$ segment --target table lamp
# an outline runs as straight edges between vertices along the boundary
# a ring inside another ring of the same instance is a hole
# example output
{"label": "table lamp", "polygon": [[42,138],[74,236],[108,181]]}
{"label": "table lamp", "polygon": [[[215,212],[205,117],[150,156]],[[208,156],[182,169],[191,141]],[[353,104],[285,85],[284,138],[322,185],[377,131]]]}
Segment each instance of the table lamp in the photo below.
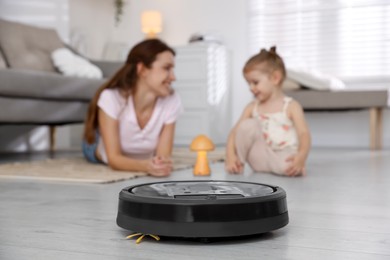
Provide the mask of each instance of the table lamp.
{"label": "table lamp", "polygon": [[156,38],[158,33],[162,32],[162,17],[160,12],[156,11],[144,11],[142,14],[141,18],[142,32],[146,34],[146,38],[150,39],[155,38]]}

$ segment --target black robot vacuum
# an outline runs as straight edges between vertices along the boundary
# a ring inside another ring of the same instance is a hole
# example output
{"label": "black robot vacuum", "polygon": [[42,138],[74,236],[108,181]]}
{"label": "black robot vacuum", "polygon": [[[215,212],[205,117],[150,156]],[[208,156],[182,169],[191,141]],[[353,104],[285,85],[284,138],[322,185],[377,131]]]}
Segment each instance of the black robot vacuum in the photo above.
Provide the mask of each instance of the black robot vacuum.
{"label": "black robot vacuum", "polygon": [[247,182],[225,181],[169,181],[140,184],[124,188],[120,193],[117,220],[118,226],[138,233],[177,237],[196,238],[230,237],[252,235],[267,232],[278,229],[288,224],[289,219],[286,201],[286,193],[282,188],[264,184]]}

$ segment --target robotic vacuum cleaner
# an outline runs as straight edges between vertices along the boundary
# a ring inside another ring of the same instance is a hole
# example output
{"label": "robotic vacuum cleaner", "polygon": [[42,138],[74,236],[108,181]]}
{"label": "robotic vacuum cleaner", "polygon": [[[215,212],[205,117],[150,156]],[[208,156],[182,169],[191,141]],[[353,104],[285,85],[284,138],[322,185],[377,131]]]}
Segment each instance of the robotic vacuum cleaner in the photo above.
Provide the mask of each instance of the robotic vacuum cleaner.
{"label": "robotic vacuum cleaner", "polygon": [[117,220],[118,226],[136,232],[164,236],[195,238],[229,237],[238,236],[243,236],[263,233],[278,229],[288,224],[288,214],[285,191],[279,187],[259,183],[228,181],[209,181],[176,181],[145,183],[124,188],[120,193]]}

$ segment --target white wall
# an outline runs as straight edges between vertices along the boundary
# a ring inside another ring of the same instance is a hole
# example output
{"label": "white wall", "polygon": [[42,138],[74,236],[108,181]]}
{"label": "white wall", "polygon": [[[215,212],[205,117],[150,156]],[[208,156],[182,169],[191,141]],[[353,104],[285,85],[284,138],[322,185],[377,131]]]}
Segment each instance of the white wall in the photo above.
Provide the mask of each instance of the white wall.
{"label": "white wall", "polygon": [[77,35],[79,39],[85,43],[85,49],[83,54],[91,58],[99,59],[102,55],[103,49],[106,43],[113,40],[112,34],[114,26],[114,17],[113,19],[114,9],[113,0],[69,0],[69,27],[71,38]]}

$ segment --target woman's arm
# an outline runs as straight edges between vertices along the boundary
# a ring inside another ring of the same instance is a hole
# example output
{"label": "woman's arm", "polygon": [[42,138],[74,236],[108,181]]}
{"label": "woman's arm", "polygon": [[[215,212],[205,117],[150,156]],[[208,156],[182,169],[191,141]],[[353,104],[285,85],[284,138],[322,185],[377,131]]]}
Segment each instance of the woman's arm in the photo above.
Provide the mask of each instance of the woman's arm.
{"label": "woman's arm", "polygon": [[156,154],[158,157],[169,158],[171,157],[172,153],[173,144],[175,129],[175,122],[171,124],[164,125],[164,126],[159,137],[158,145],[157,146]]}
{"label": "woman's arm", "polygon": [[175,126],[175,122],[171,124],[165,125],[164,126],[160,134],[158,143],[156,151],[156,154],[154,162],[159,165],[165,166],[169,171],[170,173],[173,169],[173,162],[171,158],[173,145]]}
{"label": "woman's arm", "polygon": [[106,114],[103,110],[99,109],[98,118],[100,131],[104,145],[108,160],[108,164],[113,170],[136,171],[147,172],[154,176],[164,176],[169,175],[170,171],[163,165],[156,163],[154,159],[146,160],[139,160],[130,158],[124,155],[121,150],[119,136],[119,122]]}

